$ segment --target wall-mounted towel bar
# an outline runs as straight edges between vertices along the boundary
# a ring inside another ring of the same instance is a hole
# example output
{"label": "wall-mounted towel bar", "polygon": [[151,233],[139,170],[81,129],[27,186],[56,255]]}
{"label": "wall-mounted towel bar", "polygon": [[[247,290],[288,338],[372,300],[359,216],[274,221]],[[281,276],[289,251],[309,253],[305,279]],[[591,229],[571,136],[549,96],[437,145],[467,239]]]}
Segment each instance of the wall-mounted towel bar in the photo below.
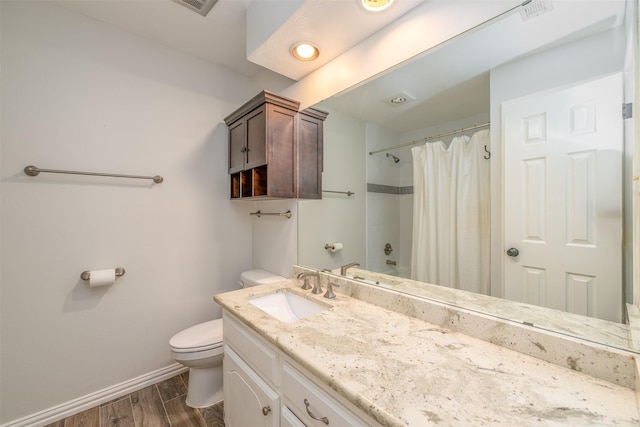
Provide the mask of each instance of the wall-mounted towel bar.
{"label": "wall-mounted towel bar", "polygon": [[163,177],[158,175],[154,176],[127,175],[123,174],[97,173],[93,172],[73,171],[62,170],[44,169],[38,168],[32,165],[28,165],[24,169],[25,174],[29,176],[38,176],[41,172],[46,173],[75,174],[80,175],[100,176],[113,177],[123,178],[144,179],[150,179],[154,181],[154,183],[158,184],[163,182]]}
{"label": "wall-mounted towel bar", "polygon": [[345,194],[348,196],[354,195],[356,193],[349,191],[339,191],[323,190],[324,193],[330,193],[341,194]]}
{"label": "wall-mounted towel bar", "polygon": [[290,209],[286,212],[282,213],[264,213],[259,210],[258,211],[250,213],[251,216],[255,216],[260,217],[264,215],[267,216],[283,216],[287,218],[288,219],[290,219],[292,215]]}
{"label": "wall-mounted towel bar", "polygon": [[[83,271],[80,276],[82,280],[88,281],[91,277],[91,271],[87,270],[88,271]],[[121,267],[117,267],[116,269],[115,267],[115,276],[120,277],[124,275],[126,271],[125,270],[125,269]]]}

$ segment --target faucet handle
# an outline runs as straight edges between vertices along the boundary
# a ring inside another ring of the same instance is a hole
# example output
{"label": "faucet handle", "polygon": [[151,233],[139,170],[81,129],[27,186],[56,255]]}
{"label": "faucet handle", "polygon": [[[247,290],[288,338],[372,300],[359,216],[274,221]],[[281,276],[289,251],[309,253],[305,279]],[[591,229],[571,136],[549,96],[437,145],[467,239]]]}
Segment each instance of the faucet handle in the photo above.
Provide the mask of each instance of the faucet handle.
{"label": "faucet handle", "polygon": [[312,272],[302,272],[304,273],[299,273],[297,276],[298,279],[304,278],[304,282],[302,286],[300,287],[304,290],[308,290],[312,288],[310,284],[310,277],[316,277],[317,281],[319,278],[318,273]]}
{"label": "faucet handle", "polygon": [[301,289],[306,290],[308,290],[312,288],[312,287],[309,282],[310,281],[310,277],[308,276],[306,277],[304,277],[304,282],[302,286],[301,285]]}
{"label": "faucet handle", "polygon": [[340,285],[338,284],[333,284],[329,281],[328,280],[327,289],[324,295],[323,295],[325,298],[332,299],[336,297],[335,293],[333,291],[333,286],[340,287]]}

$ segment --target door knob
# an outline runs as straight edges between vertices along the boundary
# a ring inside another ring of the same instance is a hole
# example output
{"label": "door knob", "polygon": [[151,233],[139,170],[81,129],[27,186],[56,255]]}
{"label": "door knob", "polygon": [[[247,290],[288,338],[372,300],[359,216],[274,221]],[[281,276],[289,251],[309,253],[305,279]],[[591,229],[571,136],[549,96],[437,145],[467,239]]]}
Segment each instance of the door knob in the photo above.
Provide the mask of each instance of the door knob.
{"label": "door knob", "polygon": [[509,248],[506,252],[507,255],[511,257],[517,257],[519,254],[519,250],[515,248]]}

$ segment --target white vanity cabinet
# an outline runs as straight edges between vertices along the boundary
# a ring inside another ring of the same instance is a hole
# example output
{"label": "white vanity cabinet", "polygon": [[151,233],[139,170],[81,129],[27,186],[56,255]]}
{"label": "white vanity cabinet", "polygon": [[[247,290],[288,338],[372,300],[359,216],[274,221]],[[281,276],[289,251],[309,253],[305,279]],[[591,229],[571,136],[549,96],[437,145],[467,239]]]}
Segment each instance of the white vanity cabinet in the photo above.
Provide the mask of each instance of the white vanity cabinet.
{"label": "white vanity cabinet", "polygon": [[225,345],[224,352],[224,376],[223,380],[225,397],[225,426],[230,427],[276,427],[280,425],[279,420],[280,399],[278,394],[261,378],[229,347]]}
{"label": "white vanity cabinet", "polygon": [[225,426],[230,427],[276,427],[280,425],[280,396],[274,389],[278,383],[278,354],[266,345],[252,333],[238,322],[224,316],[224,338],[223,383],[225,399]]}
{"label": "white vanity cabinet", "polygon": [[328,425],[332,427],[365,427],[379,425],[371,421],[365,422],[344,404],[338,401],[339,397],[330,395],[330,390],[325,389],[308,373],[299,367],[283,353],[272,346],[226,311],[223,315],[224,327],[224,363],[225,422],[228,427],[256,427],[271,426],[294,427],[322,427]]}

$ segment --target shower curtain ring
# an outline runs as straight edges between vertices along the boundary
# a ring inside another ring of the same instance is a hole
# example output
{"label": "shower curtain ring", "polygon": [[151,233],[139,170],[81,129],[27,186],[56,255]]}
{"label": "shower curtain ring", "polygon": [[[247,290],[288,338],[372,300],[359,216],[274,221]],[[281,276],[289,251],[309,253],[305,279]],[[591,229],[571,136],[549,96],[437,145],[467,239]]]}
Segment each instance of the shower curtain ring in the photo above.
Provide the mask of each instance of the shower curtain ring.
{"label": "shower curtain ring", "polygon": [[491,158],[491,154],[489,150],[488,151],[486,144],[484,147],[484,151],[488,154],[482,157],[485,159],[489,159]]}

